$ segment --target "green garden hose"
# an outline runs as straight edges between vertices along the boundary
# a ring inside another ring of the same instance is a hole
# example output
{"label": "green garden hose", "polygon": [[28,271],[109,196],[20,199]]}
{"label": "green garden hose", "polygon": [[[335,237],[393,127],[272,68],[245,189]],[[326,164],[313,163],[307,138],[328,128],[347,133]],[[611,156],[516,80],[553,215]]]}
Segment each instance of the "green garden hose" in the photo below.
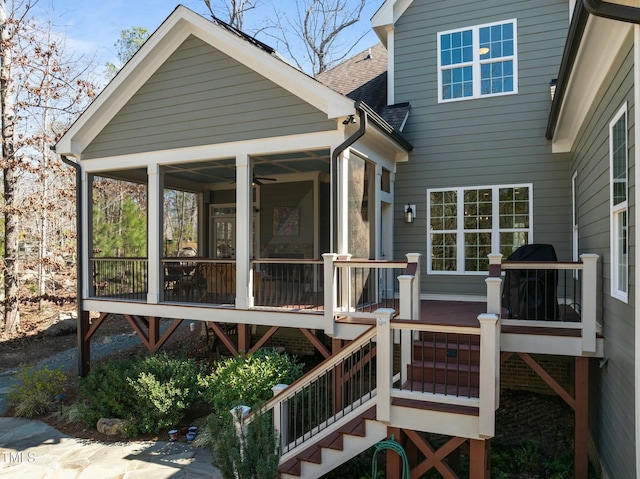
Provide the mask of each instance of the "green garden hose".
{"label": "green garden hose", "polygon": [[385,440],[381,441],[375,445],[375,452],[372,461],[372,470],[371,479],[377,479],[377,453],[384,450],[391,450],[397,453],[401,457],[403,466],[401,479],[410,479],[410,468],[407,456],[405,451],[401,444],[396,441],[392,433],[390,440]]}

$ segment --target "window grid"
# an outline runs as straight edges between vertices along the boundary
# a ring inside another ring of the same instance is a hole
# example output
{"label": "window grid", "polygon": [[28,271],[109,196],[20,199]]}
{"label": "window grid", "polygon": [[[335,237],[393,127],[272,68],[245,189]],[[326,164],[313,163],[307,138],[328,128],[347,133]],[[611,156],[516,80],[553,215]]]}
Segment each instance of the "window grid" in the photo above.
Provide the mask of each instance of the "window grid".
{"label": "window grid", "polygon": [[611,223],[611,295],[624,302],[628,301],[628,206],[628,158],[627,105],[626,102],[616,114],[610,124],[609,130],[610,154],[610,189]]}
{"label": "window grid", "polygon": [[[514,185],[512,186],[494,186],[475,188],[437,189],[429,190],[427,195],[430,232],[428,249],[430,261],[428,269],[430,273],[474,273],[488,270],[488,254],[500,252],[506,257],[521,245],[529,243],[532,239],[531,197],[532,185]],[[456,223],[451,221],[455,217]]]}
{"label": "window grid", "polygon": [[516,19],[507,21],[438,33],[438,65],[439,101],[452,101],[492,95],[517,93]]}

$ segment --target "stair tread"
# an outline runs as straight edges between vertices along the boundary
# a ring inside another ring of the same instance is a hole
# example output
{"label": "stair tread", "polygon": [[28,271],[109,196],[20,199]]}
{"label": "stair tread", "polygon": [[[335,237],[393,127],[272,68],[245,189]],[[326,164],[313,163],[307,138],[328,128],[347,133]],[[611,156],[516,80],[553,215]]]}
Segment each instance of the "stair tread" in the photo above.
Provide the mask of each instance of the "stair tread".
{"label": "stair tread", "polygon": [[451,384],[448,385],[430,382],[414,381],[406,381],[402,386],[401,390],[406,390],[414,392],[432,393],[469,398],[467,397],[475,398],[479,397],[479,387],[458,386]]}
{"label": "stair tread", "polygon": [[392,398],[392,406],[408,407],[414,409],[429,410],[441,412],[477,416],[479,416],[479,408],[470,406],[455,405],[426,401],[422,401],[403,398]]}
{"label": "stair tread", "polygon": [[413,342],[414,346],[441,349],[461,350],[468,351],[468,350],[475,351],[480,351],[480,345],[475,343],[460,343],[456,342],[454,343],[443,341],[436,340],[436,341],[424,339],[422,340],[414,340]]}
{"label": "stair tread", "polygon": [[297,457],[299,461],[305,460],[304,461],[313,463],[317,464],[321,464],[322,460],[322,456],[321,449],[322,448],[317,445],[308,448],[300,453]]}
{"label": "stair tread", "polygon": [[291,475],[300,476],[301,474],[301,467],[300,463],[296,457],[290,459],[279,465],[278,472],[282,474],[283,473]]}
{"label": "stair tread", "polygon": [[476,364],[472,361],[470,365],[467,361],[462,361],[458,362],[453,358],[449,361],[418,360],[414,358],[410,364],[410,366],[421,368],[433,369],[434,367],[437,369],[448,369],[457,368],[464,371],[479,372],[480,368],[479,364]]}
{"label": "stair tread", "polygon": [[327,436],[318,442],[318,446],[325,448],[337,450],[343,450],[343,434],[340,434],[337,430],[335,432]]}

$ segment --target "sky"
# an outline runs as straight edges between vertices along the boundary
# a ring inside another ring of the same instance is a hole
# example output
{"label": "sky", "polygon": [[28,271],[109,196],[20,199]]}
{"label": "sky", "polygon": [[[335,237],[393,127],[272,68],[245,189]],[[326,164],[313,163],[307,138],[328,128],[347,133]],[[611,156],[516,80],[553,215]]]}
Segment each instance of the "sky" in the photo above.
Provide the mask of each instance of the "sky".
{"label": "sky", "polygon": [[[179,3],[207,17],[208,12],[202,0],[39,0],[34,13],[43,19],[50,19],[54,30],[66,37],[68,49],[91,58],[95,56],[96,63],[101,66],[108,62],[118,63],[114,45],[122,30],[136,26],[144,27],[151,33],[168,17]],[[259,0],[259,8],[246,14],[245,21],[245,30],[252,34],[251,29],[260,25],[263,20],[274,13],[274,5],[278,5],[283,11],[295,14],[297,10],[296,0],[280,0],[276,2],[269,0]],[[369,0],[359,25],[346,34],[350,41],[356,39],[364,32],[369,32],[351,53],[355,54],[377,43],[378,39],[370,30],[370,19],[384,0]],[[257,38],[275,48],[287,58],[286,52],[276,44],[275,40],[258,34]]]}

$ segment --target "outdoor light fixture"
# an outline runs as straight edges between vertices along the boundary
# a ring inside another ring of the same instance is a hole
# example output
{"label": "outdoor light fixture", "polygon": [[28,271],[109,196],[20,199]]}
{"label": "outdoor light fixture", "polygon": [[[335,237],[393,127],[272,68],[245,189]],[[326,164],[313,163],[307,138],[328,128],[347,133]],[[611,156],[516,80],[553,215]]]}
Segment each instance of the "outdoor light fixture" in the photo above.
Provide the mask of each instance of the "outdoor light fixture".
{"label": "outdoor light fixture", "polygon": [[405,212],[404,220],[405,218],[405,223],[412,223],[414,222],[416,209],[415,205],[407,204],[405,207],[404,214]]}
{"label": "outdoor light fixture", "polygon": [[551,100],[553,101],[555,94],[557,83],[557,79],[553,79],[550,83],[550,92]]}

